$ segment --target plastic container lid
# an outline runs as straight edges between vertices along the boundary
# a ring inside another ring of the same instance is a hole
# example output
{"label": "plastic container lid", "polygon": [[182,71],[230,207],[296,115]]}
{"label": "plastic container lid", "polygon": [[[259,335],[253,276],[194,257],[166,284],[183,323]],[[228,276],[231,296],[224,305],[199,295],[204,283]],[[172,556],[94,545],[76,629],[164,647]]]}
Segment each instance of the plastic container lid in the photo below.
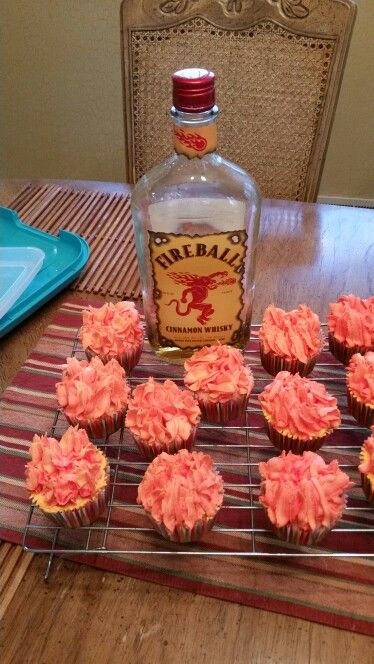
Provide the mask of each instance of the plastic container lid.
{"label": "plastic container lid", "polygon": [[22,294],[42,267],[45,255],[44,251],[38,248],[32,247],[0,247],[0,319],[5,315],[16,301]]}
{"label": "plastic container lid", "polygon": [[[24,258],[24,247],[35,249],[45,254],[44,261],[42,267],[11,307],[0,319],[0,338],[6,334],[61,290],[73,282],[87,262],[90,252],[87,242],[81,237],[69,231],[61,229],[56,237],[55,236],[22,223],[15,211],[0,207],[0,248],[10,252],[12,247],[20,249]],[[5,269],[1,271],[5,274]]]}

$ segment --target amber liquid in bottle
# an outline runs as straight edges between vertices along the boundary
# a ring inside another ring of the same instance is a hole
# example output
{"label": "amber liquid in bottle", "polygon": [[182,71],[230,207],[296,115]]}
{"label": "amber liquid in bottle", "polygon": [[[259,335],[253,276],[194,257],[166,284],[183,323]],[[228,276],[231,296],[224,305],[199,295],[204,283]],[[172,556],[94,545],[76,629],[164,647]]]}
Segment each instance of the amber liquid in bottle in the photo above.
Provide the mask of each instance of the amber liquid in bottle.
{"label": "amber liquid in bottle", "polygon": [[171,110],[175,152],[170,158],[143,176],[136,185],[132,197],[132,210],[145,316],[149,340],[155,352],[173,362],[182,361],[197,349],[218,341],[243,348],[249,340],[254,290],[255,255],[259,228],[260,198],[255,182],[244,170],[221,157],[216,150],[216,123],[218,110],[214,103],[214,74],[201,69],[187,69],[173,74],[174,104]]}

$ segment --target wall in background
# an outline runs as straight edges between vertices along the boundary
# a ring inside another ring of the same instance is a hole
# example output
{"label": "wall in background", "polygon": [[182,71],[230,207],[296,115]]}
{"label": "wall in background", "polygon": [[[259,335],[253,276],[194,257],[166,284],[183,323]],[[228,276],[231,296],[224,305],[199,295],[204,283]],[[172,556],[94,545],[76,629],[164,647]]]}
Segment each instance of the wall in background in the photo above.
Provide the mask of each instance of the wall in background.
{"label": "wall in background", "polygon": [[359,199],[370,199],[374,205],[374,95],[373,74],[374,52],[374,0],[356,0],[358,10],[332,130],[319,193],[320,197],[335,197]]}
{"label": "wall in background", "polygon": [[[120,0],[0,0],[0,20],[2,28],[0,59],[2,73],[0,141],[2,175],[6,177],[41,177],[121,181],[125,179],[124,160],[119,14]],[[373,125],[374,89],[372,82],[372,64],[374,60],[374,0],[358,0],[359,9],[332,132],[319,195],[324,198],[374,199],[374,129]]]}
{"label": "wall in background", "polygon": [[4,75],[1,106],[3,111],[0,139],[4,173],[11,177],[41,177],[124,181],[124,156],[119,12],[120,0],[0,0],[0,21],[2,28],[0,44],[0,66]]}

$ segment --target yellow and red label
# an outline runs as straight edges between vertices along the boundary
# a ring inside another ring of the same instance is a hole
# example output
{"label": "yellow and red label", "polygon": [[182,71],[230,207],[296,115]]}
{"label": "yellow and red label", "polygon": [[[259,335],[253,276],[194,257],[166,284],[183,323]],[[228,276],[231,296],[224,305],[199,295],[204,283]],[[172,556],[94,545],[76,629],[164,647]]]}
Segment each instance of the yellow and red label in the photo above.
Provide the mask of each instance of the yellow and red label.
{"label": "yellow and red label", "polygon": [[161,344],[185,348],[196,348],[218,341],[222,343],[234,343],[240,336],[242,325],[240,316],[243,306],[243,275],[246,249],[247,235],[245,230],[197,236],[193,236],[149,231],[149,245],[154,287],[154,299],[156,307],[157,326]]}
{"label": "yellow and red label", "polygon": [[182,127],[177,125],[173,125],[174,147],[177,153],[186,155],[188,158],[201,157],[208,153],[215,151],[217,143],[217,128],[215,122],[211,124],[195,127],[191,125]]}

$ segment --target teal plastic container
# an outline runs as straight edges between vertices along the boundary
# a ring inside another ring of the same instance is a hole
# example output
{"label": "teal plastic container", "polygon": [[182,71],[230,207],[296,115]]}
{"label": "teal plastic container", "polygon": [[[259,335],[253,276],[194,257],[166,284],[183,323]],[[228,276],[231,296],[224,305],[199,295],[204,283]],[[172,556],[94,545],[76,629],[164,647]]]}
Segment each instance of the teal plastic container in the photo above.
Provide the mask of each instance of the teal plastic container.
{"label": "teal plastic container", "polygon": [[[78,275],[88,260],[89,254],[89,248],[87,242],[77,234],[62,229],[56,237],[22,223],[15,211],[0,207],[0,258],[4,257],[1,263],[0,286],[0,301],[12,292],[12,286],[15,290],[25,276],[27,269],[27,255],[36,254],[44,253],[44,258],[36,273],[27,287],[19,294],[18,298],[0,319],[0,338],[6,334],[56,294],[70,284]],[[21,248],[26,267],[25,273],[21,274],[22,262],[19,257]],[[17,256],[18,264],[11,264],[11,260]],[[28,251],[36,248],[39,252]]]}

